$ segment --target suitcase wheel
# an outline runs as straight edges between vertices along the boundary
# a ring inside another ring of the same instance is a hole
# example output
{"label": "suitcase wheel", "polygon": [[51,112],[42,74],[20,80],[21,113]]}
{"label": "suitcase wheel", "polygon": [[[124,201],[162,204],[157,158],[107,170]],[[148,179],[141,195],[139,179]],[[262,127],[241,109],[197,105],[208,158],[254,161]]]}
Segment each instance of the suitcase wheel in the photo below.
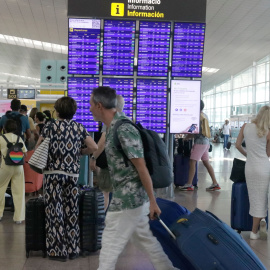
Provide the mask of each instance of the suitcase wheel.
{"label": "suitcase wheel", "polygon": [[44,251],[42,252],[43,258],[45,258],[47,257],[46,251]]}
{"label": "suitcase wheel", "polygon": [[82,257],[86,257],[90,255],[90,252],[88,251],[82,251],[81,255],[82,253]]}
{"label": "suitcase wheel", "polygon": [[241,230],[237,230],[237,233],[240,234],[241,234]]}
{"label": "suitcase wheel", "polygon": [[26,251],[26,258],[29,258],[29,251]]}

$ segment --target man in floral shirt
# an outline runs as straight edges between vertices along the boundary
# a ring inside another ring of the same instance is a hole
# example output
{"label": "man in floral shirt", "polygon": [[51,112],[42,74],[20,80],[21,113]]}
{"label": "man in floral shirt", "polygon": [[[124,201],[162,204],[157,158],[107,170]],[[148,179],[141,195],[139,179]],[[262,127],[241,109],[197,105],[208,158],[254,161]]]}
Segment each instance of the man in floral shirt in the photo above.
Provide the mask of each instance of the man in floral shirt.
{"label": "man in floral shirt", "polygon": [[99,87],[93,90],[90,100],[90,110],[93,114],[94,120],[103,122],[108,128],[106,135],[105,149],[111,178],[113,185],[113,197],[106,218],[106,225],[103,233],[102,244],[99,261],[99,266],[98,270],[113,270],[119,256],[130,239],[137,246],[147,252],[156,270],[170,270],[175,269],[159,243],[150,230],[148,222],[149,220],[148,215],[149,213],[152,220],[155,214],[160,215],[161,212],[156,202],[153,191],[152,181],[146,166],[143,153],[143,147],[140,135],[137,129],[128,123],[121,125],[117,130],[117,134],[123,150],[128,159],[128,166],[126,166],[123,154],[115,148],[113,136],[116,121],[128,118],[116,112],[116,91],[108,87]]}

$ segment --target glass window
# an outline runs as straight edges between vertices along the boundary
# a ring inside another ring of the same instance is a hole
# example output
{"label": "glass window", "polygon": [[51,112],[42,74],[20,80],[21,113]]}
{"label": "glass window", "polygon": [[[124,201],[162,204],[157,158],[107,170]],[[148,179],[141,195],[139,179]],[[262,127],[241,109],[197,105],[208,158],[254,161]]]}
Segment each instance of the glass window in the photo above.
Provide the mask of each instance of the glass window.
{"label": "glass window", "polygon": [[266,78],[266,67],[264,62],[263,64],[257,65],[256,70],[256,83],[261,83],[265,82]]}
{"label": "glass window", "polygon": [[239,105],[240,103],[240,89],[235,89],[233,92],[233,105]]}
{"label": "glass window", "polygon": [[269,79],[269,62],[267,62],[266,65],[266,80],[268,83]]}
{"label": "glass window", "polygon": [[229,106],[229,108],[232,104],[232,100],[231,99],[232,95],[232,91],[228,91],[228,92],[227,96],[228,94],[227,99],[228,103],[227,101],[227,106]]}
{"label": "glass window", "polygon": [[256,103],[263,102],[265,102],[265,97],[266,99],[265,93],[266,89],[264,88],[266,88],[265,83],[260,84],[256,85]]}
{"label": "glass window", "polygon": [[245,87],[241,89],[241,95],[240,104],[247,104],[247,87]]}
{"label": "glass window", "polygon": [[233,80],[233,89],[238,88],[246,86],[252,85],[252,69],[251,67],[241,73],[235,76]]}
{"label": "glass window", "polygon": [[253,103],[252,100],[252,95],[253,87],[251,86],[250,85],[247,89],[247,104],[249,104]]}
{"label": "glass window", "polygon": [[228,92],[222,92],[221,94],[222,102],[221,106],[224,107],[228,106],[227,101],[228,96]]}
{"label": "glass window", "polygon": [[217,93],[219,94],[216,94],[216,100],[215,107],[218,108],[222,106],[222,97],[221,93]]}
{"label": "glass window", "polygon": [[265,96],[265,101],[268,102],[269,102],[269,82],[266,83]]}

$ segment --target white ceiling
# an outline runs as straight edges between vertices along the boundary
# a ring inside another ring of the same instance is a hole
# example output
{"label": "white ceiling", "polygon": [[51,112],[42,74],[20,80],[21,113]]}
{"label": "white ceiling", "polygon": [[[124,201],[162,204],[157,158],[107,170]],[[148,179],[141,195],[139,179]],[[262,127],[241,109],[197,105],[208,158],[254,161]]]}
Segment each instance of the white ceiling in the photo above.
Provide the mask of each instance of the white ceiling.
{"label": "white ceiling", "polygon": [[[204,91],[219,83],[229,78],[233,75],[250,66],[252,62],[260,59],[270,53],[270,0],[207,0],[207,8],[206,33],[204,57],[204,61],[203,65],[209,68],[217,68],[221,70],[214,74],[204,74],[202,79]],[[67,46],[68,40],[67,0],[0,0],[0,34],[18,37]],[[19,78],[2,74],[1,73],[6,73],[36,78],[40,78],[40,59],[67,59],[67,54],[56,53],[32,48],[28,48],[16,45],[1,43],[0,41],[0,82],[7,81],[23,81]]]}

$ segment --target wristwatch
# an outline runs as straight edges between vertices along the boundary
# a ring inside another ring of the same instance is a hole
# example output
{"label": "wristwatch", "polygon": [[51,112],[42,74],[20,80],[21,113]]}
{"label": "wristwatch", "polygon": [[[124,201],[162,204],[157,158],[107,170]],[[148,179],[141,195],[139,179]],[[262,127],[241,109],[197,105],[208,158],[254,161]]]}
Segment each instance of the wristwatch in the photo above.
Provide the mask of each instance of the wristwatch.
{"label": "wristwatch", "polygon": [[96,160],[96,159],[92,154],[91,159]]}

